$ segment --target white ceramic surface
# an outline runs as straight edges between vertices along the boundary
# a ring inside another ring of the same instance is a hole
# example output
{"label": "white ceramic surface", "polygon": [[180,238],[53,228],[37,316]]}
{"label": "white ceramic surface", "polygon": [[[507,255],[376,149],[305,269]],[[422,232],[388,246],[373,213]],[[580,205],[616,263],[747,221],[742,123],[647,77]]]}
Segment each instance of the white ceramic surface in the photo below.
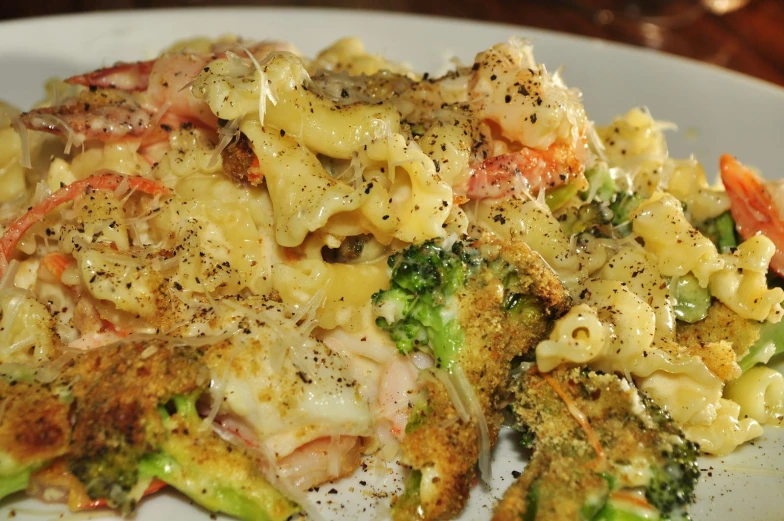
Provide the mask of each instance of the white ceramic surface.
{"label": "white ceramic surface", "polygon": [[[784,89],[727,71],[654,52],[523,27],[381,13],[331,10],[250,9],[178,10],[106,13],[24,20],[0,23],[0,98],[26,109],[43,95],[43,83],[48,77],[76,74],[121,60],[131,61],[149,57],[176,40],[197,35],[239,34],[251,38],[287,39],[309,55],[343,35],[362,37],[370,50],[411,64],[420,70],[442,71],[447,58],[455,56],[469,63],[477,51],[516,34],[534,40],[537,58],[553,69],[563,65],[566,82],[583,90],[589,116],[600,123],[637,105],[647,105],[657,118],[676,122],[682,130],[668,137],[673,156],[697,155],[711,176],[716,173],[719,154],[729,152],[762,169],[769,178],[784,176]],[[698,504],[690,510],[695,521],[713,519],[771,521],[784,520],[784,429],[769,429],[765,436],[727,458],[704,458]],[[380,466],[371,466],[354,478],[323,487],[310,498],[326,519],[385,519],[389,498],[400,484],[394,474]],[[462,521],[489,519],[493,503],[513,480],[512,470],[522,470],[523,460],[507,430],[494,456],[494,474],[489,490],[478,484]],[[141,505],[137,521],[185,521],[209,519],[209,515],[173,493],[163,493]],[[97,517],[81,515],[61,517],[62,508],[16,499],[0,504],[0,519],[8,519],[13,510],[16,520],[81,519]],[[115,519],[103,513],[99,519]]]}

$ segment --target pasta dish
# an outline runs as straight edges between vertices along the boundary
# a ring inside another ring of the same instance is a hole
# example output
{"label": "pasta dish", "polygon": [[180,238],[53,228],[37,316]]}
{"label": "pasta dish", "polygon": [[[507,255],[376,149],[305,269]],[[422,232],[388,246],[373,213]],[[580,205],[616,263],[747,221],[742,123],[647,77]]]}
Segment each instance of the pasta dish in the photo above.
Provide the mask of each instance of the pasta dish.
{"label": "pasta dish", "polygon": [[321,519],[305,491],[356,473],[369,460],[406,466],[405,483],[387,503],[393,520],[448,520],[460,516],[476,482],[489,479],[493,449],[504,423],[516,430],[528,462],[492,510],[492,520],[680,520],[695,499],[699,454],[727,455],[784,417],[784,376],[766,364],[784,349],[784,236],[777,198],[781,190],[728,153],[718,159],[719,181],[695,159],[669,156],[663,123],[636,107],[603,126],[589,120],[579,92],[535,61],[530,43],[516,38],[477,53],[475,61],[434,77],[369,53],[355,38],[341,39],[311,58],[287,43],[223,38],[181,41],[153,60],[115,65],[47,84],[47,99],[27,112],[0,104],[0,499],[21,493],[77,511],[105,508],[130,516],[142,499],[169,485],[205,509],[245,520]]}

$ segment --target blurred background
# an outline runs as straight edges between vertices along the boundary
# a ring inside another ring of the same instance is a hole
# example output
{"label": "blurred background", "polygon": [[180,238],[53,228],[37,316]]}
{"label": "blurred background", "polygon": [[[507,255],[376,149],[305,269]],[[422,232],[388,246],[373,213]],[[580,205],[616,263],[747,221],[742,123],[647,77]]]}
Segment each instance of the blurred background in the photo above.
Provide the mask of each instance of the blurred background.
{"label": "blurred background", "polygon": [[784,0],[449,0],[278,0],[274,1],[156,0],[45,0],[36,2],[2,2],[0,6],[0,20],[46,15],[87,12],[100,10],[247,5],[259,6],[328,7],[381,10],[445,16],[530,26],[582,35],[647,47],[699,60],[738,71],[784,86]]}

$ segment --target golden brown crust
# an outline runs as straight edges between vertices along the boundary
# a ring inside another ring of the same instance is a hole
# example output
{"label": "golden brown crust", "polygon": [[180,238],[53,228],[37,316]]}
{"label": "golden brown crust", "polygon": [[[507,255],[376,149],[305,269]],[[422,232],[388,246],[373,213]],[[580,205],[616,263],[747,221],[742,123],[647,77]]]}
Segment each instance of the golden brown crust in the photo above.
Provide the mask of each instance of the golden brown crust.
{"label": "golden brown crust", "polygon": [[223,171],[225,175],[237,181],[246,181],[248,176],[248,172],[256,158],[248,139],[244,134],[240,134],[239,138],[229,145],[221,152]]}
{"label": "golden brown crust", "polygon": [[759,338],[760,332],[760,326],[759,322],[741,317],[718,301],[711,306],[705,319],[694,324],[678,323],[676,340],[678,344],[685,346],[701,344],[716,343],[723,341],[729,342],[738,358],[742,357]]}
{"label": "golden brown crust", "polygon": [[76,457],[98,454],[107,447],[130,444],[143,452],[150,450],[162,428],[157,407],[172,396],[188,394],[199,387],[199,380],[203,381],[202,365],[198,363],[201,354],[192,347],[171,347],[162,342],[150,342],[111,346],[87,352],[64,372],[63,379],[72,383],[71,392],[74,402],[71,454]]}
{"label": "golden brown crust", "polygon": [[160,340],[115,345],[81,353],[68,363],[51,384],[26,383],[6,378],[0,379],[0,406],[5,411],[0,419],[0,447],[20,464],[36,467],[46,464],[61,456],[68,462],[100,455],[120,449],[125,453],[141,455],[153,449],[162,429],[158,406],[173,396],[187,394],[207,384],[204,367],[199,362],[200,352],[193,347],[170,346]]}
{"label": "golden brown crust", "polygon": [[0,406],[3,411],[0,417],[0,447],[20,464],[38,466],[68,451],[70,426],[68,419],[69,406],[52,393],[50,387],[11,380],[0,379]]}

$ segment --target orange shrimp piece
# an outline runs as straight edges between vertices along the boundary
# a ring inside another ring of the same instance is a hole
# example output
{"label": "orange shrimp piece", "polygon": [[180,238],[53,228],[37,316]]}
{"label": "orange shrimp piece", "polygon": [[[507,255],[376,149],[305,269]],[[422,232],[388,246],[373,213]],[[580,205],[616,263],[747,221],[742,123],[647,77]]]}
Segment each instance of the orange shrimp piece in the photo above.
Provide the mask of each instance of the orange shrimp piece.
{"label": "orange shrimp piece", "polygon": [[[75,261],[58,252],[50,252],[43,256],[41,263],[58,281],[62,283],[62,276],[66,269],[75,263]],[[74,297],[78,297],[82,294],[78,287],[76,287],[65,285]]]}
{"label": "orange shrimp piece", "polygon": [[62,281],[62,276],[65,270],[75,262],[59,252],[51,252],[44,255],[40,263],[49,270],[58,280]]}
{"label": "orange shrimp piece", "polygon": [[776,247],[776,252],[771,261],[770,268],[778,274],[784,276],[784,222],[781,217],[775,200],[761,179],[729,154],[723,154],[720,159],[720,168],[722,180],[730,200],[730,208],[738,232],[745,240],[758,234],[763,234],[771,240]]}
{"label": "orange shrimp piece", "polygon": [[[58,106],[36,109],[19,116],[26,128],[62,135],[69,131],[78,144],[86,140],[108,142],[138,140],[142,148],[166,142],[170,131],[187,124],[210,130],[217,129],[218,119],[203,100],[194,98],[188,86],[210,61],[226,56],[229,49],[244,56],[245,46],[217,44],[210,53],[169,53],[153,60],[118,64],[66,79],[67,83],[82,85],[91,89]],[[247,49],[258,60],[264,59],[271,51],[294,51],[290,45],[278,42],[260,42]]]}
{"label": "orange shrimp piece", "polygon": [[480,199],[489,198],[493,199],[504,198],[516,193],[526,193],[536,196],[540,190],[554,188],[574,180],[584,180],[584,163],[571,148],[563,145],[555,144],[545,151],[529,148],[489,158],[471,167],[466,193],[469,199]]}
{"label": "orange shrimp piece", "polygon": [[150,195],[168,195],[168,189],[156,181],[138,176],[125,176],[108,170],[87,178],[79,180],[59,189],[47,198],[30,208],[27,212],[8,227],[0,240],[0,277],[4,273],[8,265],[8,261],[19,241],[26,231],[35,224],[43,220],[46,215],[64,203],[72,201],[91,190],[116,190],[124,181],[128,182],[130,189],[137,190]]}

